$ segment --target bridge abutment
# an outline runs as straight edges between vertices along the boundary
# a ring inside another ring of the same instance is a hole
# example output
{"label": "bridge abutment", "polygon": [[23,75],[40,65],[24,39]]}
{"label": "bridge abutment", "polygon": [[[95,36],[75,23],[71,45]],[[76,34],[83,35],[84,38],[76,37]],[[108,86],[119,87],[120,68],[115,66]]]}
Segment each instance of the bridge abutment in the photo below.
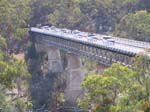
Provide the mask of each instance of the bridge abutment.
{"label": "bridge abutment", "polygon": [[80,84],[84,77],[84,74],[82,68],[82,63],[80,57],[77,56],[71,53],[67,53],[68,64],[67,71],[68,69],[67,82],[67,86],[65,92],[65,98],[66,102],[67,102],[71,104],[75,104],[78,97],[79,99],[83,94],[83,90],[81,90]]}

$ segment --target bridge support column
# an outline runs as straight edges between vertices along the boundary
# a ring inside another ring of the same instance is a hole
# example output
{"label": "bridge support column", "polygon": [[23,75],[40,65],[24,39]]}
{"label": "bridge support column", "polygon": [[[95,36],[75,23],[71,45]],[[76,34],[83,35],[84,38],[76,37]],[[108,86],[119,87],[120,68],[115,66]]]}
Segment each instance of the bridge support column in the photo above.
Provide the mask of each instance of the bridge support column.
{"label": "bridge support column", "polygon": [[100,74],[105,70],[103,69],[109,68],[107,66],[102,64],[98,64],[97,67],[97,73]]}
{"label": "bridge support column", "polygon": [[50,73],[61,73],[63,70],[61,59],[60,53],[59,49],[51,47],[51,49],[50,47],[47,51],[48,55],[48,61],[49,65],[48,69]]}
{"label": "bridge support column", "polygon": [[70,104],[76,104],[77,97],[78,98],[79,98],[83,95],[83,91],[81,89],[80,84],[84,77],[84,74],[82,70],[82,64],[81,59],[77,56],[71,53],[68,53],[67,56],[68,61],[68,65],[67,69],[68,67],[67,82],[67,87],[65,91],[65,98],[66,102],[68,102]]}
{"label": "bridge support column", "polygon": [[46,47],[41,44],[37,43],[39,44],[35,43],[35,48],[37,52],[46,52]]}

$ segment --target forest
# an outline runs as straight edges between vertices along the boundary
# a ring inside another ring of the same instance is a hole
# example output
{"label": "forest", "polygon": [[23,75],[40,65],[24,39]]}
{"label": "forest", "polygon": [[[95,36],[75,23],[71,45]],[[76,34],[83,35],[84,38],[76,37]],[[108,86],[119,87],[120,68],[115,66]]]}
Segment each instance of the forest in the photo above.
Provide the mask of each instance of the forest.
{"label": "forest", "polygon": [[[65,77],[61,77],[57,74],[52,74],[47,71],[48,64],[47,55],[48,54],[36,52],[35,47],[28,32],[30,27],[35,27],[39,25],[55,26],[59,28],[66,28],[74,30],[77,29],[83,31],[109,35],[141,41],[150,42],[150,0],[0,0],[0,112],[57,112],[57,109],[64,106],[64,99]],[[140,54],[134,58],[134,68],[132,69],[115,63],[110,67],[106,69],[100,75],[96,73],[96,63],[87,59],[83,59],[86,76],[85,77],[81,84],[82,89],[87,92],[82,98],[77,100],[77,106],[82,110],[93,112],[150,112],[150,67],[145,68],[143,64],[150,61],[149,59]],[[66,66],[66,58],[62,50],[61,55],[64,62],[64,66]],[[150,52],[150,50],[146,48],[146,52]]]}

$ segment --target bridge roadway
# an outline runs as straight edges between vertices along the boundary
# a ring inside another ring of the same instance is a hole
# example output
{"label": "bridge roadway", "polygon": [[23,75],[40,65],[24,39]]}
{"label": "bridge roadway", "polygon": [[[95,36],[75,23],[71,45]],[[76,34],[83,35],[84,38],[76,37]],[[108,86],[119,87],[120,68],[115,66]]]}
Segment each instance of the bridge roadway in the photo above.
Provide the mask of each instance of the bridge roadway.
{"label": "bridge roadway", "polygon": [[[140,53],[144,53],[146,49],[149,49],[150,47],[150,43],[148,42],[144,42],[127,39],[126,39],[115,37],[104,35],[97,34],[85,32],[83,32],[76,30],[63,29],[57,28],[53,26],[52,27],[44,26],[40,28],[35,27],[31,27],[29,31],[33,33],[36,34],[36,35],[36,39],[43,45],[47,45],[45,44],[52,45],[55,47],[61,49],[61,48],[69,50],[73,52],[75,52],[75,54],[80,55],[82,52],[82,56],[84,56],[89,57],[94,60],[96,56],[96,59],[98,54],[99,56],[103,53],[96,54],[97,50],[96,48],[96,53],[95,52],[93,49],[92,53],[93,54],[89,56],[88,51],[87,49],[87,51],[83,48],[78,48],[74,50],[71,45],[66,45],[71,41],[76,42],[81,44],[85,44],[87,46],[92,46],[97,48],[99,49],[104,49],[105,54],[102,55],[103,58],[100,59],[103,61],[99,61],[99,62],[109,66],[110,65],[114,62],[118,62],[124,65],[131,66],[130,57],[134,57],[136,55]],[[63,39],[68,41],[65,43],[61,41],[57,40],[59,39]],[[150,54],[146,54],[144,55],[150,56]],[[76,46],[78,47],[81,46],[77,44]],[[108,57],[107,54],[111,56]],[[117,53],[117,55],[121,55],[120,56],[116,56]],[[88,54],[88,56],[84,55],[87,54]],[[37,35],[41,35],[39,36],[37,36]],[[52,39],[56,38],[55,39],[55,40]],[[66,48],[67,46],[68,48],[68,49]],[[84,52],[85,50],[86,52],[86,53]],[[113,56],[114,54],[116,55],[114,56]],[[99,58],[97,59],[98,61],[99,59]],[[43,39],[41,38],[44,37]],[[110,51],[112,52],[107,52]]]}
{"label": "bridge roadway", "polygon": [[98,46],[104,47],[104,48],[113,50],[117,52],[120,51],[118,52],[126,53],[130,55],[134,55],[138,54],[142,52],[145,52],[145,48],[146,49],[150,48],[150,43],[148,42],[135,41],[135,40],[126,39],[115,37],[108,36],[104,35],[97,34],[93,34],[85,32],[81,32],[77,30],[71,31],[73,30],[65,29],[60,29],[52,27],[47,27],[39,28],[33,27],[29,30],[32,32],[35,32],[52,36],[54,36],[62,38],[70,39],[86,43]]}

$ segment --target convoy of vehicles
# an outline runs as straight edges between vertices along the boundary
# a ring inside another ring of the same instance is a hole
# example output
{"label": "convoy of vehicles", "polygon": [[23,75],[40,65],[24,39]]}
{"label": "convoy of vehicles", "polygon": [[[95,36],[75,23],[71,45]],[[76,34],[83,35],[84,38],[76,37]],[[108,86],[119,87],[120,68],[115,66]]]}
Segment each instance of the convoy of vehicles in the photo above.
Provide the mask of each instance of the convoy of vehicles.
{"label": "convoy of vehicles", "polygon": [[82,32],[78,30],[70,30],[65,28],[59,29],[54,26],[48,27],[50,26],[42,26],[41,29],[52,31],[59,33],[61,33],[61,35],[66,35],[64,36],[69,35],[69,37],[72,37],[72,35],[75,35],[76,38],[80,38],[80,39],[85,41],[86,40],[92,42],[97,42],[95,43],[100,42],[101,42],[105,44],[112,45],[116,44],[115,43],[115,39],[114,41],[113,37],[104,35],[102,36],[101,36],[97,34],[92,33],[88,33]]}

